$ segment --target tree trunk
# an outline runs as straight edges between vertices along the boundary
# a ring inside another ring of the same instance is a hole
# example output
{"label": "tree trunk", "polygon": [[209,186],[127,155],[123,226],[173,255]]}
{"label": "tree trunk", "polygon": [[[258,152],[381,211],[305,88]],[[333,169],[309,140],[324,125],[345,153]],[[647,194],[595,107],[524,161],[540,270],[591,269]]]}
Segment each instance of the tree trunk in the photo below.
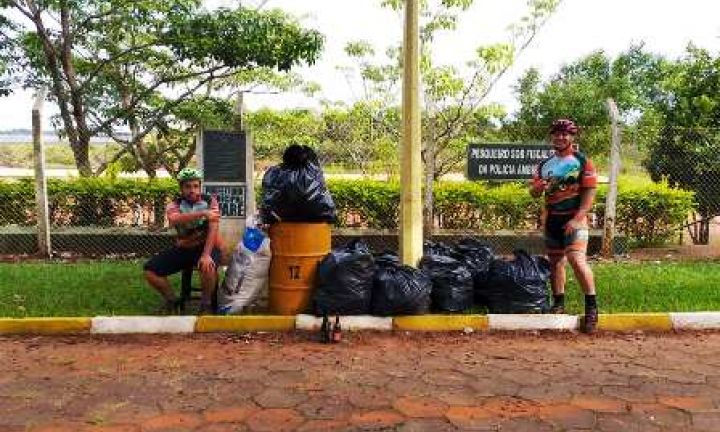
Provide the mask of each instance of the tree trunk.
{"label": "tree trunk", "polygon": [[[69,9],[67,5],[63,5],[62,14],[65,19],[62,36],[58,36],[58,40],[53,40],[43,21],[43,16],[37,9],[33,3],[30,7],[34,14],[33,22],[36,28],[36,33],[40,39],[47,64],[48,71],[52,82],[51,91],[57,102],[64,129],[69,141],[75,162],[80,176],[89,177],[93,175],[89,159],[89,147],[90,137],[85,126],[83,113],[74,105],[82,100],[77,87],[66,87],[66,83],[76,84],[74,73],[70,60],[72,40],[68,28]],[[73,71],[72,81],[64,74],[68,70]]]}
{"label": "tree trunk", "polygon": [[78,136],[70,140],[70,145],[79,175],[83,177],[93,177],[93,172],[89,157],[89,145],[90,141],[89,137],[83,136]]}
{"label": "tree trunk", "polygon": [[601,253],[604,258],[611,258],[614,254],[614,241],[616,233],[616,209],[618,190],[618,181],[621,165],[621,132],[619,124],[620,119],[618,110],[615,102],[612,98],[608,98],[607,103],[608,109],[612,123],[610,168],[609,185],[606,201],[604,220],[604,232],[602,240],[602,244]]}
{"label": "tree trunk", "polygon": [[709,217],[703,217],[699,223],[699,244],[704,245],[708,245],[709,243],[710,226],[711,218]]}
{"label": "tree trunk", "polygon": [[709,244],[711,217],[695,213],[693,215],[693,222],[687,226],[690,235],[694,245],[707,245]]}

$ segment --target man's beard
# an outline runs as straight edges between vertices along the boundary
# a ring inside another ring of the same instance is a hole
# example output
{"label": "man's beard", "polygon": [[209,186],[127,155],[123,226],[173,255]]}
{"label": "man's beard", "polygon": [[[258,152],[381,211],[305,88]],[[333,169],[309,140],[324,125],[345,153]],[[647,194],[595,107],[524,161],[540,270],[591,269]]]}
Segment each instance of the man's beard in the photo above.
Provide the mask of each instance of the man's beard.
{"label": "man's beard", "polygon": [[554,145],[554,148],[556,152],[562,153],[566,152],[568,149],[572,148],[572,143],[567,143],[566,145],[561,148],[559,148],[559,146]]}

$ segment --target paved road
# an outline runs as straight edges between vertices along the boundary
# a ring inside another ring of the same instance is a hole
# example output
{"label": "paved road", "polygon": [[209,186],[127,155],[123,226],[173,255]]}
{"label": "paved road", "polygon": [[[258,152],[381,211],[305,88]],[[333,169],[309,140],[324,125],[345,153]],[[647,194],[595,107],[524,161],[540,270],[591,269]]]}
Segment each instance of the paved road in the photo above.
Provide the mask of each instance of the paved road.
{"label": "paved road", "polygon": [[301,335],[78,338],[0,338],[0,431],[112,431],[119,432],[181,430],[215,431],[368,430],[434,431],[457,430],[543,431],[720,431],[720,334],[640,335],[586,337],[581,335],[381,335],[365,334],[350,336],[340,345],[325,347]]}

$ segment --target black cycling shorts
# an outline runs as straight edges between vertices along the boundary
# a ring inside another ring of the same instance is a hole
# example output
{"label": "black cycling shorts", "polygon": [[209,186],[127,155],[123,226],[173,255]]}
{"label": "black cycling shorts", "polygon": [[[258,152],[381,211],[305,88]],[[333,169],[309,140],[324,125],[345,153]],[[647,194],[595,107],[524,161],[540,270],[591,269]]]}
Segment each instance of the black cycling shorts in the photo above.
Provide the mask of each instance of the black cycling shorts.
{"label": "black cycling shorts", "polygon": [[[162,277],[177,273],[187,268],[197,268],[199,260],[204,250],[204,245],[193,248],[183,248],[174,246],[154,256],[144,264],[144,270],[152,272]],[[215,246],[210,254],[215,263],[216,267],[220,265],[222,257],[221,250]]]}

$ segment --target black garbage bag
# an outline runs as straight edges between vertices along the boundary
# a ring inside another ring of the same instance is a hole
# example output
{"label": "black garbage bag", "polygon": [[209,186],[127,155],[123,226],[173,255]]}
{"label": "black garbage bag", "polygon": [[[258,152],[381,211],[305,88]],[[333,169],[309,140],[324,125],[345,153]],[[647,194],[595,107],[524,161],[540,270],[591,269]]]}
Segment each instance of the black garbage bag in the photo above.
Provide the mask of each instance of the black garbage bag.
{"label": "black garbage bag", "polygon": [[548,290],[547,285],[550,275],[550,263],[545,257],[533,256],[522,250],[516,250],[514,254],[514,258],[510,260],[497,259],[492,262],[489,272],[487,284],[484,293],[488,301],[488,307],[491,313],[542,313],[548,309]]}
{"label": "black garbage bag", "polygon": [[462,256],[465,263],[472,274],[473,278],[475,304],[483,306],[487,306],[488,301],[484,291],[486,290],[490,266],[495,258],[493,250],[487,245],[474,238],[467,238],[460,241],[454,250]]}
{"label": "black garbage bag", "polygon": [[330,193],[326,186],[323,174],[316,155],[312,149],[306,146],[293,145],[286,150],[281,165],[269,168],[264,175],[262,185],[262,201],[261,208],[263,220],[267,223],[282,221],[289,222],[335,222],[336,208]]}
{"label": "black garbage bag", "polygon": [[317,284],[313,300],[313,311],[319,317],[325,313],[332,315],[361,315],[370,313],[373,279],[375,268],[374,259],[367,245],[359,241],[355,241],[342,248],[335,249],[322,260],[318,267],[317,274]]}
{"label": "black garbage bag", "polygon": [[408,266],[401,265],[397,256],[393,254],[383,254],[375,259],[376,268],[373,286],[372,303],[372,314],[378,316],[411,315],[425,314],[429,312],[431,299],[432,282],[423,272]]}
{"label": "black garbage bag", "polygon": [[[426,245],[426,254],[420,262],[420,269],[431,279],[433,287],[431,296],[433,309],[442,312],[461,312],[472,307],[473,303],[473,277],[462,258],[450,249],[436,245]],[[448,250],[450,254],[445,254]]]}
{"label": "black garbage bag", "polygon": [[440,242],[436,242],[426,241],[424,244],[424,255],[437,255],[450,256],[457,257],[457,253],[453,248],[446,244]]}

